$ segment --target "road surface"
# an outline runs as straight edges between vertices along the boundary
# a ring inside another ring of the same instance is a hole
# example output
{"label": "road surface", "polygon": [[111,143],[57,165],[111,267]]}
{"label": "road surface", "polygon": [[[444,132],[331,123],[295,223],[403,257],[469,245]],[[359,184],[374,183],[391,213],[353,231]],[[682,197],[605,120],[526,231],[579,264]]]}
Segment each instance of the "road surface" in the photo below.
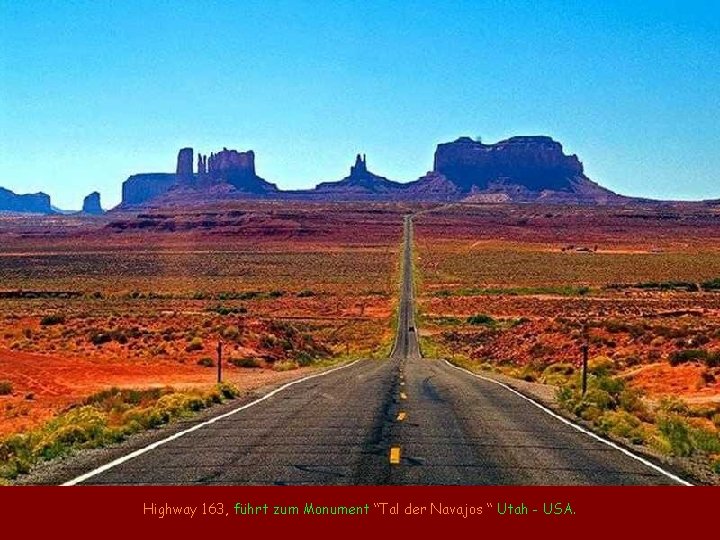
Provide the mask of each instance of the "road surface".
{"label": "road surface", "polygon": [[678,478],[572,426],[507,388],[469,374],[441,360],[421,358],[415,325],[412,253],[412,219],[405,219],[402,281],[395,343],[389,360],[363,360],[287,386],[261,401],[181,433],[91,470],[74,470],[66,480],[71,484],[203,484],[207,485],[272,484],[436,484],[509,485],[678,484]]}

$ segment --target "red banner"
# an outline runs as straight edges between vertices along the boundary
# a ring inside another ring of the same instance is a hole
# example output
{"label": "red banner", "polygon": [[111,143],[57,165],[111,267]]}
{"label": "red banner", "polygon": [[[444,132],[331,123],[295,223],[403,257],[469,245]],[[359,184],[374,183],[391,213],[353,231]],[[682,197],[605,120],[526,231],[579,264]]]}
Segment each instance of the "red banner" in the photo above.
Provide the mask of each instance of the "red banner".
{"label": "red banner", "polygon": [[423,534],[464,532],[479,537],[489,533],[507,534],[532,532],[554,534],[559,538],[604,535],[612,538],[645,537],[653,532],[664,538],[674,532],[686,535],[712,530],[720,498],[720,489],[710,487],[324,487],[0,487],[0,514],[5,532],[21,531],[33,538],[37,534],[68,530],[76,538],[101,538],[141,530],[143,538],[175,532],[183,535],[216,534],[228,535],[285,533],[360,534],[386,534],[392,531]]}

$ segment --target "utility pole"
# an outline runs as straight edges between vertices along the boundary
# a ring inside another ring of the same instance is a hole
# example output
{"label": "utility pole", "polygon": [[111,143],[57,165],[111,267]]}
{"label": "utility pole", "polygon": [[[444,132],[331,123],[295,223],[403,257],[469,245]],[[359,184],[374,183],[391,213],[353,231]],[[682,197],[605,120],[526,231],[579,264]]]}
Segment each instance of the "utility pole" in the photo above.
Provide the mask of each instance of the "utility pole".
{"label": "utility pole", "polygon": [[582,396],[584,397],[587,391],[588,362],[589,350],[589,331],[587,321],[583,325],[583,343],[581,347],[582,353]]}
{"label": "utility pole", "polygon": [[222,383],[222,341],[219,341],[217,347],[217,380],[218,384]]}
{"label": "utility pole", "polygon": [[588,361],[588,344],[585,342],[582,346],[582,353],[583,357],[582,362],[582,396],[585,396],[587,389],[587,383]]}

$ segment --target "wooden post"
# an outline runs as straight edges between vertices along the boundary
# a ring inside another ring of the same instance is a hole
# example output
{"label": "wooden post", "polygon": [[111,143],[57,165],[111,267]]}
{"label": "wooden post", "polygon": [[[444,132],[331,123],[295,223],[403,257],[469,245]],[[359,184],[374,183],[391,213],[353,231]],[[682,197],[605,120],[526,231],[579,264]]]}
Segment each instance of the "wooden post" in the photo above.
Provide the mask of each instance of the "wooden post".
{"label": "wooden post", "polygon": [[219,341],[217,347],[217,380],[218,384],[222,383],[222,341]]}
{"label": "wooden post", "polygon": [[587,382],[588,360],[588,344],[586,343],[582,345],[582,356],[583,354],[582,363],[582,395],[585,396],[587,389]]}

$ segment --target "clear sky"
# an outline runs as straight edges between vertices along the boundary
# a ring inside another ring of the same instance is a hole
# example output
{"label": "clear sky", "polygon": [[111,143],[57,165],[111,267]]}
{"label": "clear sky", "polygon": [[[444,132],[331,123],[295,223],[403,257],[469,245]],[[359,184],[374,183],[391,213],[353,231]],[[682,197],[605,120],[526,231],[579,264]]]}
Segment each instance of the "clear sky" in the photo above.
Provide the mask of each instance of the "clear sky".
{"label": "clear sky", "polygon": [[442,1],[231,1],[152,0],[30,1],[0,0],[0,185],[18,192],[46,191],[60,208],[79,208],[85,194],[98,189],[107,208],[120,202],[121,183],[132,173],[174,171],[177,149],[187,145],[207,153],[224,147],[255,150],[258,174],[284,188],[302,188],[345,177],[357,151],[366,153],[370,170],[398,181],[414,180],[431,168],[435,144],[468,135],[490,142],[518,134],[547,134],[562,142],[567,152],[578,154],[591,178],[620,193],[652,197],[691,199],[720,197],[720,2],[670,1]]}

